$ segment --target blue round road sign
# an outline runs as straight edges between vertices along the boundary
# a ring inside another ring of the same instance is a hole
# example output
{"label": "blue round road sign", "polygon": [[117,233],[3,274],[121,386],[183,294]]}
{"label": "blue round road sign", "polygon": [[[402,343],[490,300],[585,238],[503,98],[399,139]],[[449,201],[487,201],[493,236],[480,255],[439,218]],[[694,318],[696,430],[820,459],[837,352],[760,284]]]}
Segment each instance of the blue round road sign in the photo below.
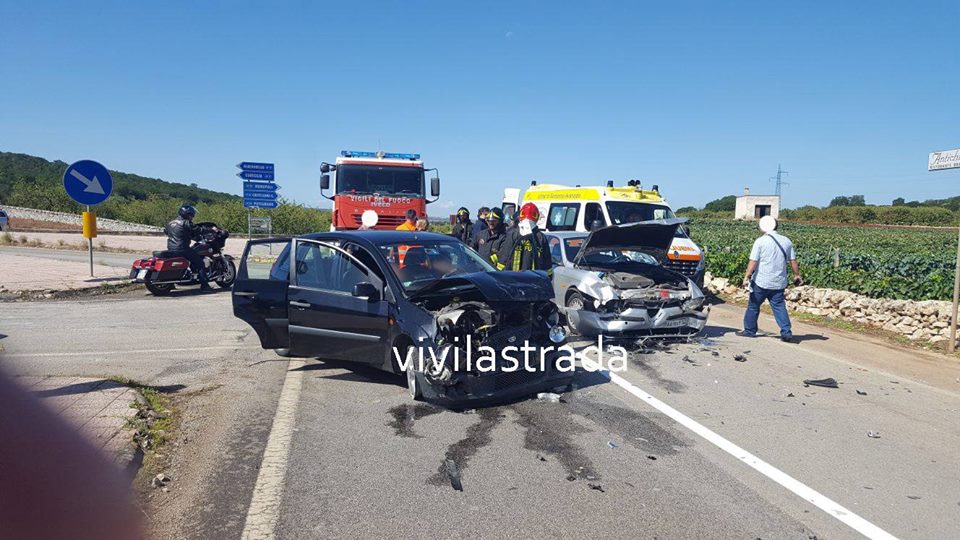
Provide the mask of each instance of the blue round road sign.
{"label": "blue round road sign", "polygon": [[77,202],[84,205],[96,205],[105,201],[112,192],[112,179],[107,169],[100,163],[90,160],[81,160],[70,165],[65,172],[63,178],[64,187],[68,195]]}

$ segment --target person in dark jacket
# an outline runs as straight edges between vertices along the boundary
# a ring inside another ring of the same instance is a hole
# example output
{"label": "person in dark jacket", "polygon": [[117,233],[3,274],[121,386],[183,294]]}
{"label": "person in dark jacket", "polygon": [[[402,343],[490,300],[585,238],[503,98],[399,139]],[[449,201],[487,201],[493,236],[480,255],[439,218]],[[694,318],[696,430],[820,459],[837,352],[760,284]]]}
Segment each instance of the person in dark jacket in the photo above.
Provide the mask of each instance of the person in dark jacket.
{"label": "person in dark jacket", "polygon": [[478,209],[478,218],[474,223],[472,227],[472,235],[473,245],[476,250],[476,243],[481,233],[482,233],[488,229],[487,218],[490,211],[488,207],[483,206]]}
{"label": "person in dark jacket", "polygon": [[539,210],[534,203],[527,203],[521,209],[518,215],[518,222],[517,226],[507,231],[497,255],[499,268],[510,271],[533,270],[542,270],[552,277],[552,260],[548,243],[544,234],[538,228]]}
{"label": "person in dark jacket", "polygon": [[470,219],[469,209],[462,207],[457,210],[456,222],[453,227],[451,235],[459,239],[467,245],[471,245],[472,241],[472,237],[473,223]]}
{"label": "person in dark jacket", "polygon": [[497,208],[492,208],[487,217],[487,229],[480,233],[475,239],[474,249],[487,261],[494,265],[498,270],[502,270],[501,266],[498,261],[499,256],[498,252],[505,236],[506,230],[503,221],[503,213],[501,209]]}
{"label": "person in dark jacket", "polygon": [[188,259],[191,267],[198,275],[202,291],[212,290],[208,283],[207,275],[203,259],[191,246],[191,242],[199,237],[199,228],[191,222],[197,216],[197,210],[191,205],[184,205],[179,208],[178,217],[168,223],[164,229],[168,237],[166,249]]}

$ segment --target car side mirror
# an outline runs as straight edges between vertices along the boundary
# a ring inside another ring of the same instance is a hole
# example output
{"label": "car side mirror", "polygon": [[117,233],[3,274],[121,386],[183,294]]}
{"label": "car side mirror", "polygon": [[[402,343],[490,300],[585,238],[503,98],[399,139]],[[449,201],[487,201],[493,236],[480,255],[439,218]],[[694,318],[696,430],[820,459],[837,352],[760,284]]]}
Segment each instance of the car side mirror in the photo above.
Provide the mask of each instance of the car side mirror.
{"label": "car side mirror", "polygon": [[690,234],[690,230],[689,225],[685,224],[681,224],[681,229],[686,236],[689,236]]}
{"label": "car side mirror", "polygon": [[325,174],[330,172],[330,165],[327,163],[322,163],[320,169],[321,173]]}
{"label": "car side mirror", "polygon": [[433,176],[431,179],[431,197],[439,197],[440,193],[440,181],[439,176]]}
{"label": "car side mirror", "polygon": [[366,297],[369,303],[379,301],[380,297],[378,289],[370,282],[361,282],[354,285],[352,292],[352,296],[360,298]]}
{"label": "car side mirror", "polygon": [[320,179],[320,189],[323,190],[329,189],[330,185],[330,178],[329,174],[323,174]]}

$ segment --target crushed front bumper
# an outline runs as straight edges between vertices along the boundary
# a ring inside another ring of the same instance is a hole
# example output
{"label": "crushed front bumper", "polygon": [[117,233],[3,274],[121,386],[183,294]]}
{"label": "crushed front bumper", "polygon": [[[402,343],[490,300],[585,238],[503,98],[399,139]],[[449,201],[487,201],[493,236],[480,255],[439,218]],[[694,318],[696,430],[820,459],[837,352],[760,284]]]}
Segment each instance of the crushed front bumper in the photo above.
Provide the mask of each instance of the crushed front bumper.
{"label": "crushed front bumper", "polygon": [[422,372],[416,371],[417,382],[426,401],[453,408],[508,401],[529,396],[550,389],[571,384],[575,375],[574,370],[562,370],[557,367],[557,361],[561,356],[556,353],[546,353],[543,370],[539,369],[539,357],[531,361],[538,369],[531,371],[526,370],[522,358],[518,370],[510,372],[497,371],[463,374],[455,384],[447,385],[439,384]]}
{"label": "crushed front bumper", "polygon": [[643,337],[647,336],[668,338],[693,336],[701,332],[706,324],[708,310],[704,308],[700,310],[684,310],[678,306],[660,308],[657,310],[631,307],[616,313],[603,313],[585,310],[567,310],[566,314],[571,325],[581,335],[587,337],[607,336],[612,337]]}

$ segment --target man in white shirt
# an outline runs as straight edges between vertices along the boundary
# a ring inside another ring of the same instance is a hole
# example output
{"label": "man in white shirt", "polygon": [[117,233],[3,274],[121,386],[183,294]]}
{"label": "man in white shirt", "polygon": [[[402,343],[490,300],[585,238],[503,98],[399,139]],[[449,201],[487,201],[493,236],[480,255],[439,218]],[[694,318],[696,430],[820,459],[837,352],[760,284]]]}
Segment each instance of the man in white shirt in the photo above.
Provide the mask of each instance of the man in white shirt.
{"label": "man in white shirt", "polygon": [[758,330],[758,319],[761,305],[765,300],[769,302],[775,318],[781,332],[781,341],[795,343],[792,333],[791,325],[784,298],[784,291],[788,283],[788,266],[792,267],[794,285],[801,285],[802,281],[796,256],[792,242],[786,237],[776,232],[778,222],[771,216],[764,216],[759,223],[760,229],[764,234],[755,241],[752,248],[748,265],[743,282],[744,287],[750,289],[749,304],[744,316],[744,329],[738,335],[749,337],[755,337]]}

